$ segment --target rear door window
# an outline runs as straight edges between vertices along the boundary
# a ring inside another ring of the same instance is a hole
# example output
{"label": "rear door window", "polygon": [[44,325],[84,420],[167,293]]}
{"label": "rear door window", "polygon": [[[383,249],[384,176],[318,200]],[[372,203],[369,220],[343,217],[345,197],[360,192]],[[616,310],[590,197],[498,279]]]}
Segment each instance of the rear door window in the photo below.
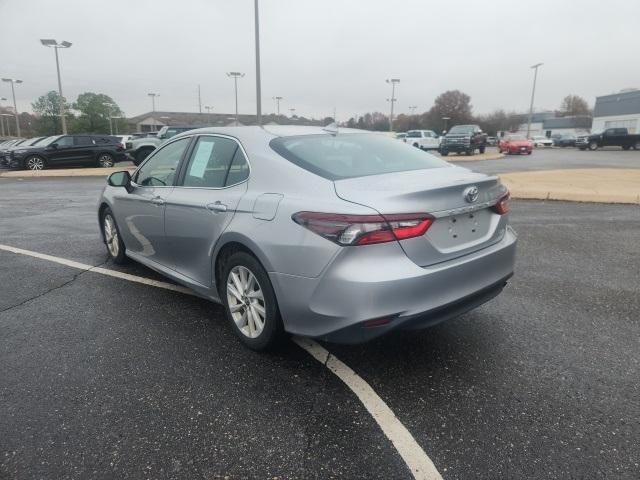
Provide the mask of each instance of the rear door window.
{"label": "rear door window", "polygon": [[184,179],[182,185],[186,187],[213,188],[221,188],[225,186],[230,167],[234,160],[236,152],[239,148],[238,143],[231,139],[223,137],[211,136],[200,136],[192,152],[186,168]]}

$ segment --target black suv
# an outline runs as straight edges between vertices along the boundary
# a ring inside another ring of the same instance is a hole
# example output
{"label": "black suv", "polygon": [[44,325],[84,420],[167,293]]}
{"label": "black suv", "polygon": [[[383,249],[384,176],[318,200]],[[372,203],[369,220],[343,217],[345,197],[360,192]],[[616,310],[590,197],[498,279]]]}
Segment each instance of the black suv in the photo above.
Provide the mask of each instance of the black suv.
{"label": "black suv", "polygon": [[4,162],[7,167],[14,168],[36,170],[57,166],[86,166],[113,167],[116,162],[127,160],[123,146],[117,137],[106,135],[62,135],[49,137],[32,146],[19,147],[12,149],[5,154]]}
{"label": "black suv", "polygon": [[456,125],[443,137],[439,149],[441,155],[446,156],[451,152],[464,153],[472,156],[477,148],[481,154],[485,152],[487,141],[487,134],[482,132],[481,128],[477,125]]}

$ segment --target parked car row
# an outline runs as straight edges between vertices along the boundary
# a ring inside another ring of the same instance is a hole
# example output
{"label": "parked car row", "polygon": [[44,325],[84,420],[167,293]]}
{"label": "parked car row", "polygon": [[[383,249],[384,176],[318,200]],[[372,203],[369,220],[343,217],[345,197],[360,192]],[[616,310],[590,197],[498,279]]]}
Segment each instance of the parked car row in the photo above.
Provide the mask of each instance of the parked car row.
{"label": "parked car row", "polygon": [[30,139],[12,140],[0,144],[0,166],[20,169],[39,170],[54,166],[88,166],[111,167],[118,162],[127,160],[121,137],[106,135],[56,135],[48,137],[38,137]]}
{"label": "parked car row", "polygon": [[410,130],[405,133],[396,134],[396,138],[417,148],[424,150],[437,150],[441,155],[446,156],[451,152],[472,155],[477,151],[484,153],[487,145],[489,144],[487,135],[481,129],[478,125],[455,125],[449,132],[445,132],[444,136],[438,136],[433,130]]}
{"label": "parked car row", "polygon": [[137,166],[141,164],[143,160],[163,142],[168,139],[180,133],[204,127],[200,126],[163,126],[160,130],[153,135],[137,138],[133,138],[125,143],[126,153],[130,160]]}

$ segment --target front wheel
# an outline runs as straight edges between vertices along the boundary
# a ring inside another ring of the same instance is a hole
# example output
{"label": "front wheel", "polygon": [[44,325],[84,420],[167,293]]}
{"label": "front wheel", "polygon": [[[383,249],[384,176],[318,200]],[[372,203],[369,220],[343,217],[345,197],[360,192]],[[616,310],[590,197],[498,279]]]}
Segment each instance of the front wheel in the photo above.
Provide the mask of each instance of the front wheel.
{"label": "front wheel", "polygon": [[43,158],[38,156],[31,156],[26,158],[24,164],[26,169],[35,171],[42,170],[47,166]]}
{"label": "front wheel", "polygon": [[105,208],[102,215],[102,226],[103,238],[107,248],[110,258],[117,264],[125,264],[127,258],[125,254],[126,249],[120,234],[113,214],[110,208]]}
{"label": "front wheel", "polygon": [[590,142],[588,148],[590,149],[588,150],[594,151],[598,149],[598,145],[597,142]]}
{"label": "front wheel", "polygon": [[224,263],[220,294],[228,318],[236,334],[242,343],[250,349],[259,351],[270,349],[278,345],[284,337],[284,330],[277,302],[273,288],[266,272],[256,258],[249,254],[241,251],[232,254]]}
{"label": "front wheel", "polygon": [[639,141],[635,143],[633,148],[636,150],[640,150],[640,141]]}
{"label": "front wheel", "polygon": [[445,150],[441,150],[443,151],[440,151],[440,154],[443,156],[448,156],[449,152]]}
{"label": "front wheel", "polygon": [[480,147],[479,150],[480,154],[484,154],[485,152],[485,147],[483,146],[484,147]]}

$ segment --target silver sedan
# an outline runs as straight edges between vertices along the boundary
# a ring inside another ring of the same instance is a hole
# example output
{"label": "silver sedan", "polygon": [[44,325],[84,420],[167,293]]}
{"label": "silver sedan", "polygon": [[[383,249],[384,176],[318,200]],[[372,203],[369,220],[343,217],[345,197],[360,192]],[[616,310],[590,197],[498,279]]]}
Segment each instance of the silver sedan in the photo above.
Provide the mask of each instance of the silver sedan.
{"label": "silver sedan", "polygon": [[420,329],[464,313],[498,295],[513,272],[517,237],[508,224],[509,193],[498,179],[453,165],[382,134],[315,127],[269,126],[193,130],[177,136],[161,146],[131,175],[127,171],[111,174],[98,204],[99,225],[109,253],[116,263],[135,260],[194,290],[198,295],[223,304],[231,326],[245,345],[257,350],[273,347],[287,333],[346,343],[363,342],[396,329]]}

